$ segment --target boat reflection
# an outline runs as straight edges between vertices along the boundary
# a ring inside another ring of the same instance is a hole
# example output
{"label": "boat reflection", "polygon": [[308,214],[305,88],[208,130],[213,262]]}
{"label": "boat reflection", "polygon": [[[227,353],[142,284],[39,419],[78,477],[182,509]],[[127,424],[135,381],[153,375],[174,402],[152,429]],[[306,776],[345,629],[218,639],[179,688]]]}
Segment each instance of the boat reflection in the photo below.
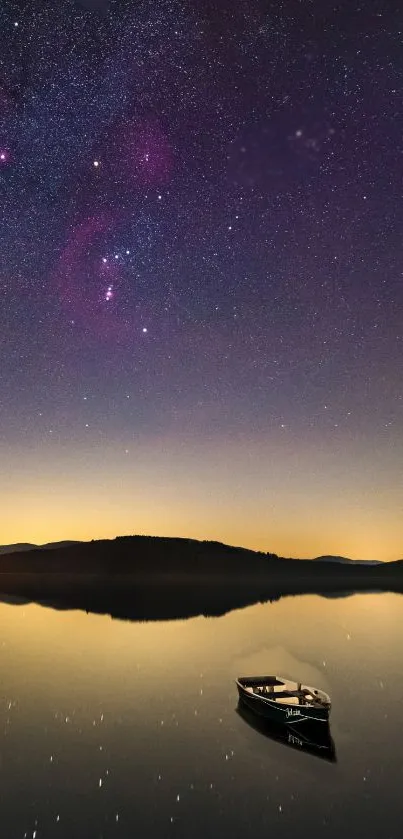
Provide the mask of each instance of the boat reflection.
{"label": "boat reflection", "polygon": [[239,716],[252,728],[268,738],[286,745],[297,750],[304,751],[331,762],[337,762],[335,745],[330,732],[329,724],[310,725],[308,729],[304,723],[300,729],[296,724],[291,727],[286,724],[276,724],[266,718],[255,713],[240,699],[236,710]]}

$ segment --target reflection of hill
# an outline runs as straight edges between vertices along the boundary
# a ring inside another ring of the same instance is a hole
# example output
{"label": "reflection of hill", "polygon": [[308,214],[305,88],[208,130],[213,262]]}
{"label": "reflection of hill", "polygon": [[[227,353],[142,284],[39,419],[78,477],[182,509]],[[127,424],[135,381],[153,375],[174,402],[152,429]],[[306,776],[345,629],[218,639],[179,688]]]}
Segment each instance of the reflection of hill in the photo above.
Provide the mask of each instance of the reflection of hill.
{"label": "reflection of hill", "polygon": [[142,583],[126,577],[111,581],[83,576],[75,577],[64,575],[41,575],[41,581],[31,575],[20,575],[18,579],[12,575],[0,576],[0,602],[12,603],[21,605],[34,602],[61,610],[79,610],[100,614],[107,614],[116,619],[139,621],[151,621],[184,619],[202,615],[218,617],[236,609],[273,599],[269,590],[263,597],[261,588],[241,585],[178,583]]}
{"label": "reflection of hill", "polygon": [[388,591],[403,592],[403,561],[368,566],[286,559],[211,542],[199,542],[194,540],[144,537],[124,537],[113,540],[106,540],[44,550],[38,549],[0,556],[0,591],[7,602],[22,600],[46,602],[56,608],[67,609],[77,608],[133,620],[184,618],[200,614],[217,615],[261,601],[276,600],[283,596],[312,593],[334,596],[359,591]]}
{"label": "reflection of hill", "polygon": [[[357,594],[357,590],[345,591],[341,591],[338,590],[334,591],[321,591],[320,594],[323,597],[329,599],[335,599],[346,598],[351,597]],[[382,593],[382,589],[374,589],[367,588],[363,589],[360,589],[362,593],[371,594],[377,594]]]}

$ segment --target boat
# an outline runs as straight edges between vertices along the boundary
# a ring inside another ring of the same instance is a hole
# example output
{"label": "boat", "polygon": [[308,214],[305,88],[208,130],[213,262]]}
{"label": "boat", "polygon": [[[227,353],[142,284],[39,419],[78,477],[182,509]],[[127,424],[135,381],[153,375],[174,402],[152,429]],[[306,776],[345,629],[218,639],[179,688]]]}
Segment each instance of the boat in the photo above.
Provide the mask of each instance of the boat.
{"label": "boat", "polygon": [[328,724],[331,705],[331,699],[324,691],[276,676],[247,676],[237,678],[236,683],[240,697],[251,710],[278,723],[286,723],[291,726],[314,723]]}
{"label": "boat", "polygon": [[255,714],[240,697],[236,712],[241,719],[257,732],[267,738],[285,745],[295,750],[304,751],[315,756],[333,763],[337,761],[335,745],[330,730],[329,724],[316,726],[301,727],[302,731],[296,726],[290,726],[285,723],[275,723],[268,718]]}

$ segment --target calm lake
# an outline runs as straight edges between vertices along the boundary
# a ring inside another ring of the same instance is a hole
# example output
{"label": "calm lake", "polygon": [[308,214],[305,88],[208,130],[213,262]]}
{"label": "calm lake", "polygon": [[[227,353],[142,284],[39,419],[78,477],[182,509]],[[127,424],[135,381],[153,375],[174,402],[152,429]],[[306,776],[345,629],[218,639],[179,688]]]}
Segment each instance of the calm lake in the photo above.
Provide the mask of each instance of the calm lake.
{"label": "calm lake", "polygon": [[[403,596],[385,594],[367,594],[335,599],[312,596],[289,598],[236,611],[219,618],[199,618],[166,622],[132,623],[80,612],[60,612],[37,606],[0,605],[1,707],[0,785],[2,832],[7,839],[27,837],[152,837],[263,836],[290,837],[358,835],[388,839],[400,837],[403,776],[402,696]],[[275,741],[254,730],[237,712],[236,675],[275,672],[324,689],[332,697],[331,730],[338,758],[335,764]]]}

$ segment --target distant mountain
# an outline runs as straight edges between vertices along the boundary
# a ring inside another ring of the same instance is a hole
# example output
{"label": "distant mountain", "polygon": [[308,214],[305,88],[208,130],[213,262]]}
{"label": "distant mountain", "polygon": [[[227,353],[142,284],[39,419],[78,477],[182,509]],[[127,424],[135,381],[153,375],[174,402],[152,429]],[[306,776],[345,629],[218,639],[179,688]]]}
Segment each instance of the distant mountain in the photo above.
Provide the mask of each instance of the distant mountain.
{"label": "distant mountain", "polygon": [[[118,543],[118,545],[127,544],[127,540],[137,540],[138,546],[141,540],[147,540],[142,542],[142,546],[152,544],[154,549],[157,546],[172,547],[172,545],[182,548],[186,545],[188,550],[192,544],[193,547],[203,545],[222,549],[227,552],[232,551],[243,552],[245,559],[247,554],[255,557],[259,555],[275,560],[284,559],[276,554],[250,551],[243,548],[237,548],[219,543],[206,541],[200,542],[190,539],[155,537],[122,536],[112,540],[107,540],[110,545]],[[106,540],[94,540],[90,543],[76,540],[66,540],[57,542],[52,542],[40,545],[32,543],[17,543],[9,545],[0,546],[0,556],[2,555],[43,550],[56,550],[81,545],[87,546],[91,544],[102,545]],[[347,557],[335,555],[322,555],[311,560],[291,560],[294,561],[332,563],[369,566],[383,563],[376,560],[354,560]],[[133,547],[136,542],[132,541]]]}
{"label": "distant mountain", "polygon": [[81,543],[77,541],[62,541],[56,542],[47,543],[43,545],[39,545],[31,543],[18,543],[0,546],[0,555],[23,552],[40,549],[43,550],[51,550],[76,545]]}
{"label": "distant mountain", "polygon": [[18,544],[0,548],[0,572],[91,574],[113,575],[134,574],[144,578],[178,575],[187,577],[206,577],[231,581],[254,577],[277,577],[286,578],[306,576],[318,578],[350,576],[359,572],[360,576],[379,570],[386,574],[391,567],[397,573],[399,564],[370,561],[351,560],[345,557],[326,555],[312,559],[301,559],[283,558],[271,553],[246,549],[208,540],[202,541],[185,538],[138,536],[124,536],[109,540],[93,540],[89,542],[77,542],[71,541],[51,543],[42,546]]}
{"label": "distant mountain", "polygon": [[316,557],[314,561],[319,562],[331,562],[343,564],[356,565],[374,565],[383,564],[379,561],[375,560],[353,560],[349,558],[340,556],[328,555],[324,555],[322,556]]}
{"label": "distant mountain", "polygon": [[17,544],[6,545],[0,546],[0,555],[26,551],[31,550],[39,546],[29,543],[15,543]]}

